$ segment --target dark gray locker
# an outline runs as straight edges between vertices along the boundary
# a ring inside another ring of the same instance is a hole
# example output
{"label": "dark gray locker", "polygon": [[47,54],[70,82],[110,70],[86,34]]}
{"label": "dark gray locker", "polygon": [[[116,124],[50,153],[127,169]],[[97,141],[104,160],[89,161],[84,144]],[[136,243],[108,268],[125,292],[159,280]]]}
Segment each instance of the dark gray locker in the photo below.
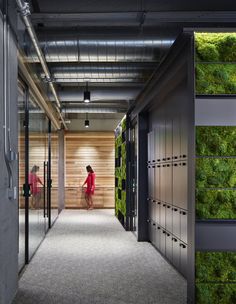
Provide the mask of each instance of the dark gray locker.
{"label": "dark gray locker", "polygon": [[172,239],[172,253],[173,251],[172,258],[172,262],[175,267],[179,270],[180,268],[180,242],[177,238],[173,236]]}
{"label": "dark gray locker", "polygon": [[161,221],[161,219],[160,221],[161,215],[161,203],[158,199],[157,201],[156,206],[156,221],[159,225]]}
{"label": "dark gray locker", "polygon": [[178,160],[181,154],[181,150],[180,145],[181,145],[180,132],[180,118],[179,116],[175,116],[173,119],[173,160]]}
{"label": "dark gray locker", "polygon": [[166,247],[166,231],[163,229],[161,229],[160,238],[160,252],[164,255],[165,255]]}
{"label": "dark gray locker", "polygon": [[152,175],[152,171],[151,167],[153,166],[149,165],[148,166],[148,197],[151,198],[152,196],[151,197],[152,190],[151,186],[152,188],[151,181]]}
{"label": "dark gray locker", "polygon": [[156,200],[152,200],[152,211],[151,218],[155,223],[156,221],[156,202],[157,204]]}
{"label": "dark gray locker", "polygon": [[172,240],[172,236],[167,230],[166,235],[166,257],[171,263],[173,258],[173,257]]}
{"label": "dark gray locker", "polygon": [[152,225],[152,221],[151,220],[147,220],[148,224],[148,231],[149,241],[152,242],[153,238]]}
{"label": "dark gray locker", "polygon": [[160,157],[161,161],[165,161],[166,160],[165,153],[166,153],[165,148],[165,124],[161,124],[159,128],[160,132]]}
{"label": "dark gray locker", "polygon": [[153,198],[154,200],[155,196],[155,167],[153,164],[150,169],[151,171],[151,177],[150,175],[151,181],[150,179],[151,185],[151,194],[150,192],[151,198]]}
{"label": "dark gray locker", "polygon": [[188,243],[187,240],[187,212],[186,210],[180,210],[180,223],[181,229],[180,227],[181,232],[181,236],[180,239],[187,244]]}
{"label": "dark gray locker", "polygon": [[179,198],[178,205],[179,207],[184,209],[188,209],[187,204],[187,191],[188,187],[187,178],[187,161],[182,161],[179,165]]}
{"label": "dark gray locker", "polygon": [[160,198],[162,202],[165,202],[166,201],[165,192],[165,184],[166,168],[166,164],[162,164],[160,168]]}
{"label": "dark gray locker", "polygon": [[166,227],[166,205],[165,203],[161,203],[160,211],[161,211],[160,221],[160,225],[164,228]]}
{"label": "dark gray locker", "polygon": [[187,268],[188,270],[187,263],[187,245],[181,242],[180,245],[180,271],[183,275],[186,279],[187,277]]}
{"label": "dark gray locker", "polygon": [[160,162],[160,132],[159,125],[155,130],[154,134],[155,140],[155,160],[158,162]]}
{"label": "dark gray locker", "polygon": [[148,164],[152,163],[151,162],[151,135],[152,134],[148,133]]}
{"label": "dark gray locker", "polygon": [[158,250],[160,250],[161,244],[161,228],[157,223],[155,234],[156,232],[155,237],[155,245]]}
{"label": "dark gray locker", "polygon": [[172,233],[172,212],[173,214],[172,206],[167,204],[166,207],[166,226],[165,226],[168,231]]}
{"label": "dark gray locker", "polygon": [[181,158],[186,158],[187,156],[188,137],[188,129],[187,118],[185,113],[182,113],[182,116],[180,122],[180,127],[181,131],[180,135],[181,143],[180,149],[182,150],[180,152]]}
{"label": "dark gray locker", "polygon": [[167,119],[166,121],[165,130],[165,136],[166,146],[165,144],[166,149],[166,153],[164,154],[166,154],[165,158],[166,156],[166,161],[168,161],[172,160],[172,121],[171,119]]}
{"label": "dark gray locker", "polygon": [[167,163],[165,169],[166,167],[165,174],[165,202],[169,204],[172,204],[172,165],[171,163]]}
{"label": "dark gray locker", "polygon": [[157,164],[155,170],[155,199],[161,199],[160,184],[160,174],[161,168],[160,170],[160,165]]}
{"label": "dark gray locker", "polygon": [[175,236],[179,238],[181,237],[180,230],[180,209],[174,206],[172,209],[173,213],[173,228],[172,232]]}
{"label": "dark gray locker", "polygon": [[172,199],[173,205],[179,206],[180,204],[180,192],[181,182],[180,175],[181,167],[179,162],[175,162],[172,164],[173,180],[173,201]]}

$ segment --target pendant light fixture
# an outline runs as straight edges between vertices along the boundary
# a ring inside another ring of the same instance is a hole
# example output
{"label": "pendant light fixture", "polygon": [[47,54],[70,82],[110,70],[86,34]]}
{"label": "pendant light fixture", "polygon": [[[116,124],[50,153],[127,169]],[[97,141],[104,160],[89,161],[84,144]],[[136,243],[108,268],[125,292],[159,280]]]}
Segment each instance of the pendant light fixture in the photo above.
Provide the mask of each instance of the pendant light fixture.
{"label": "pendant light fixture", "polygon": [[88,89],[88,82],[86,82],[86,90],[84,92],[84,101],[85,103],[89,103],[90,101],[90,91]]}
{"label": "pendant light fixture", "polygon": [[86,117],[85,122],[84,124],[85,128],[89,128],[89,122],[88,117],[88,113],[86,113]]}

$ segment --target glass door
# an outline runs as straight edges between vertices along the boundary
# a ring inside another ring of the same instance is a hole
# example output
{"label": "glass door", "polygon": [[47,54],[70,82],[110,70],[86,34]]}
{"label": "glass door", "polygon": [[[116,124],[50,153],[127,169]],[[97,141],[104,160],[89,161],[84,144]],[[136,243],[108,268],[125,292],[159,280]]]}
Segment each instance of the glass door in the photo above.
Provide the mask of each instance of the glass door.
{"label": "glass door", "polygon": [[28,107],[29,109],[29,124],[28,128],[29,132],[29,170],[28,177],[30,189],[29,208],[29,260],[37,249],[44,237],[48,226],[47,222],[48,210],[47,190],[48,158],[48,120],[45,115],[33,100],[30,98]]}

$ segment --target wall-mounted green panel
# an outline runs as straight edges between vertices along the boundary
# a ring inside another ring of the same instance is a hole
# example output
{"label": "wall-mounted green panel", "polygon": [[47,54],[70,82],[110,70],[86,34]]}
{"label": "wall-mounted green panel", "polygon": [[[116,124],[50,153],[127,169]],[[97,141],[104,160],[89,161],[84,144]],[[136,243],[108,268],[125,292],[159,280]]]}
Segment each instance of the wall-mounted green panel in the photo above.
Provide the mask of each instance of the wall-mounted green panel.
{"label": "wall-mounted green panel", "polygon": [[236,156],[236,126],[197,126],[196,129],[196,155],[201,156]]}
{"label": "wall-mounted green panel", "polygon": [[231,304],[236,303],[236,284],[206,284],[198,283],[200,284],[196,284],[196,304]]}
{"label": "wall-mounted green panel", "polygon": [[215,282],[222,283],[236,283],[236,252],[196,252],[196,282],[199,283],[217,283]]}
{"label": "wall-mounted green panel", "polygon": [[196,189],[196,217],[199,219],[236,219],[236,190],[218,190],[200,189]]}
{"label": "wall-mounted green panel", "polygon": [[[122,190],[122,180],[126,180],[126,142],[123,142],[122,137],[122,132],[124,132],[126,128],[126,119],[123,119],[121,123],[121,128],[120,133],[116,138],[115,142],[115,146],[116,152],[115,151],[116,158],[120,158],[120,167],[116,167],[115,170],[115,177],[118,178],[118,186],[116,189],[115,201],[116,211],[117,216],[119,211],[120,212],[125,216],[126,216],[126,193],[123,188],[123,192]],[[118,189],[121,193],[121,198],[118,197]]]}
{"label": "wall-mounted green panel", "polygon": [[197,158],[196,161],[196,185],[197,189],[202,188],[236,188],[236,159],[224,158]]}
{"label": "wall-mounted green panel", "polygon": [[236,61],[236,33],[195,33],[196,59],[196,94],[236,94],[236,64],[234,64]]}

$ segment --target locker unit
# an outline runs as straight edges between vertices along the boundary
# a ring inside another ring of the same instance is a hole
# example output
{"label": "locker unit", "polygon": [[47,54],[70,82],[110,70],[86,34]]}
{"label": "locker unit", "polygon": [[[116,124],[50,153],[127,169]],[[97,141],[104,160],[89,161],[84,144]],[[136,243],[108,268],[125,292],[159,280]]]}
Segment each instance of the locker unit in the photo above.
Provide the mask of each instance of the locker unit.
{"label": "locker unit", "polygon": [[175,266],[177,270],[185,276],[186,275],[187,255],[187,162],[187,143],[186,134],[187,130],[184,122],[179,114],[172,116],[165,112],[165,120],[162,116],[154,128],[148,135],[149,163],[148,162],[149,182],[149,196],[150,200],[149,207],[149,217],[155,224],[155,229],[151,224],[149,239],[158,250],[165,256],[167,260]]}

